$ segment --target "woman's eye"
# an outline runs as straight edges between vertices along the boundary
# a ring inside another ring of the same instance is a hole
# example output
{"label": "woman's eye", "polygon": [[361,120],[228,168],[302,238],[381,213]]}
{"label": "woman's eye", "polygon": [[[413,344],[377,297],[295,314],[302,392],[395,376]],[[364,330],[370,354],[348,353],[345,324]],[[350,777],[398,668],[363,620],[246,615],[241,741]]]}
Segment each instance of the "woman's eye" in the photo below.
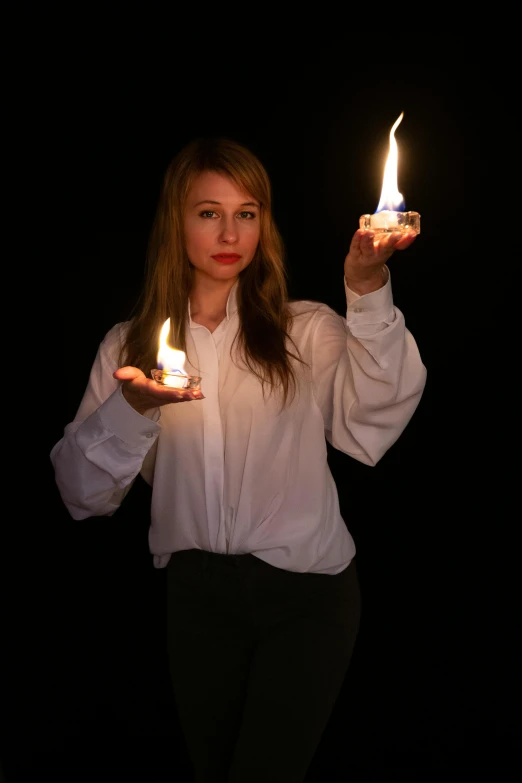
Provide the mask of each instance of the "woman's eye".
{"label": "woman's eye", "polygon": [[[204,210],[199,213],[200,217],[207,219],[213,219],[218,217],[218,215],[215,211],[211,210]],[[238,215],[239,218],[243,220],[250,220],[255,219],[256,215],[255,213],[248,211],[241,211]]]}

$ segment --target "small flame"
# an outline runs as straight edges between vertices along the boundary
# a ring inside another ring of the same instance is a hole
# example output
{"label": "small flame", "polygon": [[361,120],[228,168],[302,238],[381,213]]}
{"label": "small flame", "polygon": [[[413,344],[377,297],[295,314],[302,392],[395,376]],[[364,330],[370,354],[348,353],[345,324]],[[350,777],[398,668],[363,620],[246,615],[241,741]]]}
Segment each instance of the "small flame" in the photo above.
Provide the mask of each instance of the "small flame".
{"label": "small flame", "polygon": [[379,203],[376,212],[384,210],[399,211],[404,207],[404,200],[402,195],[398,190],[397,180],[398,158],[398,149],[394,134],[396,129],[402,120],[405,112],[402,112],[392,127],[390,133],[390,137],[389,152],[384,171],[383,184]]}
{"label": "small flame", "polygon": [[184,352],[172,348],[167,344],[167,340],[170,330],[170,318],[168,318],[163,325],[160,335],[159,342],[159,347],[157,357],[158,368],[170,372],[182,374],[187,374],[185,367],[186,356]]}

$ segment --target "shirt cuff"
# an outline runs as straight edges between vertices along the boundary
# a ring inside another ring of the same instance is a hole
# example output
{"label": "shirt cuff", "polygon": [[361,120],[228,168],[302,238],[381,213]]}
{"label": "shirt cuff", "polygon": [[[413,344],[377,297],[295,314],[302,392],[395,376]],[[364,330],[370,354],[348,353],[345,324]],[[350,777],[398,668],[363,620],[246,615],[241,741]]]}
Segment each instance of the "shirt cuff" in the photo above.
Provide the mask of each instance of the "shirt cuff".
{"label": "shirt cuff", "polygon": [[388,274],[388,278],[385,284],[379,289],[368,294],[360,295],[349,288],[344,277],[344,282],[347,304],[347,312],[346,319],[348,324],[359,325],[382,323],[382,322],[391,323],[394,319],[394,309],[390,274],[389,269],[385,267]]}
{"label": "shirt cuff", "polygon": [[161,428],[158,422],[160,415],[159,408],[151,409],[150,415],[144,416],[133,409],[123,396],[122,385],[98,408],[99,416],[104,426],[118,438],[130,446],[139,447],[145,445],[150,448],[151,438],[155,438],[159,435]]}

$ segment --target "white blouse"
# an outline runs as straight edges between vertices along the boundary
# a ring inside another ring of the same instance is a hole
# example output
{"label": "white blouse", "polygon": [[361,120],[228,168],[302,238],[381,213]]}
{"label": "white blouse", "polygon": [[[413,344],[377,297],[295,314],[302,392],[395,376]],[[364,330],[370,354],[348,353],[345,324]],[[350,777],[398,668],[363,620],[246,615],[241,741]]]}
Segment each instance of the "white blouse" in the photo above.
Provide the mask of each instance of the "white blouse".
{"label": "white blouse", "polygon": [[340,513],[337,489],[328,465],[325,436],[335,448],[373,467],[403,432],[419,403],[427,376],[416,344],[392,298],[390,278],[379,291],[360,297],[346,286],[347,320],[324,304],[304,300],[290,304],[294,315],[290,333],[308,367],[293,361],[299,385],[293,400],[282,410],[279,395],[263,396],[260,382],[230,350],[239,325],[235,285],[229,296],[226,317],[213,333],[190,319],[187,331],[187,372],[202,375],[203,400],[163,406],[141,415],[128,404],[121,391],[121,383],[112,377],[127,324],[115,324],[100,344],[78,412],[50,453],[57,484],[64,503],[74,520],[114,514],[139,473],[153,487],[149,544],[156,568],[164,568],[175,551],[195,548],[218,553],[251,553],[273,566],[291,571],[336,574],[347,568],[355,553],[354,542]]}

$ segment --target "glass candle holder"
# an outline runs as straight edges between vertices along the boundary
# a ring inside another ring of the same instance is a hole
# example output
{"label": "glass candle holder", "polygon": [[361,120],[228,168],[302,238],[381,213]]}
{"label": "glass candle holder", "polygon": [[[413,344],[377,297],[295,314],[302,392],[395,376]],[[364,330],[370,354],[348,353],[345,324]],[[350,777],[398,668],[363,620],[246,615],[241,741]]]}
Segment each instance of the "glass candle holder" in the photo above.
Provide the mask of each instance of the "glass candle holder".
{"label": "glass candle holder", "polygon": [[398,212],[383,210],[373,214],[365,214],[361,216],[359,225],[361,229],[371,230],[378,234],[397,232],[405,233],[413,231],[417,234],[420,234],[420,214],[414,211],[402,212]]}
{"label": "glass candle holder", "polygon": [[151,369],[151,375],[154,380],[162,385],[174,388],[181,389],[200,390],[201,386],[201,377],[197,376],[186,375],[181,373],[170,372],[162,369]]}

